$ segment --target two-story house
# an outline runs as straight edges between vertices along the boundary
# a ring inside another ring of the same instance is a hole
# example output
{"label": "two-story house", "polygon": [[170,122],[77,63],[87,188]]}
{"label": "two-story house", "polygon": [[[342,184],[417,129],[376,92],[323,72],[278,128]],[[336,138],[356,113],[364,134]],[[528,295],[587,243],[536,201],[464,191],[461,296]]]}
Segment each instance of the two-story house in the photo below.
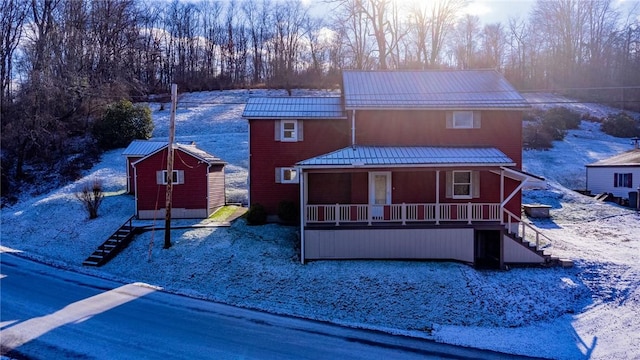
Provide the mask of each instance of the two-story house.
{"label": "two-story house", "polygon": [[480,265],[502,266],[506,264],[546,263],[546,256],[504,229],[518,226],[521,203],[520,190],[529,177],[521,172],[522,154],[522,111],[529,106],[522,96],[495,70],[474,71],[344,71],[341,97],[266,97],[250,99],[242,115],[249,120],[249,201],[264,205],[269,213],[274,214],[280,201],[286,200],[298,202],[301,210],[301,259],[429,259],[455,260]]}

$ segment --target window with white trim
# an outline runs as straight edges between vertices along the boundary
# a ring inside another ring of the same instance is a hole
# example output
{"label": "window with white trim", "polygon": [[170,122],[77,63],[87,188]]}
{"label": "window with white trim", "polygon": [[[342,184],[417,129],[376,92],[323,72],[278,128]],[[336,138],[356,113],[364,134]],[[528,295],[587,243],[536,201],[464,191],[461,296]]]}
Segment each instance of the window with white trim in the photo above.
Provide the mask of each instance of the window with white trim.
{"label": "window with white trim", "polygon": [[297,120],[281,120],[280,123],[281,129],[280,140],[284,142],[293,142],[298,141],[298,127]]}
{"label": "window with white trim", "polygon": [[633,173],[614,173],[614,187],[622,187],[631,188],[633,187],[632,182],[633,182],[632,177]]}
{"label": "window with white trim", "polygon": [[280,168],[281,174],[280,179],[282,184],[283,183],[299,183],[298,173],[296,168]]}
{"label": "window with white trim", "polygon": [[452,182],[453,198],[464,199],[468,199],[472,198],[472,175],[471,171],[453,171]]}
{"label": "window with white trim", "polygon": [[453,128],[474,128],[474,115],[473,111],[453,111]]}
{"label": "window with white trim", "polygon": [[[184,171],[182,170],[173,170],[172,175],[172,184],[184,184]],[[157,184],[162,185],[167,185],[168,181],[168,179],[167,174],[168,174],[167,170],[157,171]]]}

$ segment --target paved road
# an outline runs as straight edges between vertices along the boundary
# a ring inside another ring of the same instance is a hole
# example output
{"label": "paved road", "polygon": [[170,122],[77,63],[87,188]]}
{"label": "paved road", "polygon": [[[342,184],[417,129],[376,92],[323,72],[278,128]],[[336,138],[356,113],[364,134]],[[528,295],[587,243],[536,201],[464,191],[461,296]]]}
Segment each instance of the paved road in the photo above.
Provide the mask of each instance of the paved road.
{"label": "paved road", "polygon": [[482,359],[505,358],[505,355],[439,344],[427,341],[369,331],[345,328],[328,324],[282,316],[273,315],[170,294],[145,284],[123,284],[53,268],[4,253],[0,256],[0,340],[3,355],[17,358],[40,359],[421,359],[427,358]]}

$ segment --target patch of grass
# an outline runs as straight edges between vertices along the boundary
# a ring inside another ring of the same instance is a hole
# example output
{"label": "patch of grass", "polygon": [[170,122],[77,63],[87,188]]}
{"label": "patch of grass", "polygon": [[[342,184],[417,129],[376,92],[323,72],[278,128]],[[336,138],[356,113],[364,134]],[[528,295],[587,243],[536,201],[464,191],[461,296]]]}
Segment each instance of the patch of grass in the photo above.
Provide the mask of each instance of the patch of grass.
{"label": "patch of grass", "polygon": [[209,220],[216,221],[220,222],[227,221],[228,218],[232,216],[239,207],[240,206],[234,205],[227,205],[220,208],[215,212],[208,218]]}

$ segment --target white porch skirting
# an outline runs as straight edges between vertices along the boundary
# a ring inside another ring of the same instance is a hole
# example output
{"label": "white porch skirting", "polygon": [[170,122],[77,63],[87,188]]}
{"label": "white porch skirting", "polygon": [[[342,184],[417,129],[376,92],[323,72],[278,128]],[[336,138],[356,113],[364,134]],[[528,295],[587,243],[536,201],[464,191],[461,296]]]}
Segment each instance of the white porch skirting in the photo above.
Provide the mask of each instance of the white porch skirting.
{"label": "white porch skirting", "polygon": [[340,229],[336,230],[326,229],[319,230],[309,229],[304,230],[305,246],[304,244],[305,259],[431,259],[454,260],[470,263],[474,262],[474,228],[445,229],[377,229]]}

